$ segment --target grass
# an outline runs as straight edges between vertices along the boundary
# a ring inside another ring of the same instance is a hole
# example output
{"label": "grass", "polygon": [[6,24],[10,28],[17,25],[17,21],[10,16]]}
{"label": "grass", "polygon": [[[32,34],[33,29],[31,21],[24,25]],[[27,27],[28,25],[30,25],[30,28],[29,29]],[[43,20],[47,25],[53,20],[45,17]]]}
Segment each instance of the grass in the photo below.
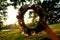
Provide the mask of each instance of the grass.
{"label": "grass", "polygon": [[[1,30],[0,35],[0,40],[49,40],[50,38],[50,36],[48,35],[43,31],[38,34],[34,36],[26,37],[23,35],[21,33],[19,29],[14,29],[16,30],[6,31],[2,32]],[[60,24],[55,24],[53,25],[49,25],[49,26],[52,30],[55,34],[56,32],[56,34],[60,39]]]}

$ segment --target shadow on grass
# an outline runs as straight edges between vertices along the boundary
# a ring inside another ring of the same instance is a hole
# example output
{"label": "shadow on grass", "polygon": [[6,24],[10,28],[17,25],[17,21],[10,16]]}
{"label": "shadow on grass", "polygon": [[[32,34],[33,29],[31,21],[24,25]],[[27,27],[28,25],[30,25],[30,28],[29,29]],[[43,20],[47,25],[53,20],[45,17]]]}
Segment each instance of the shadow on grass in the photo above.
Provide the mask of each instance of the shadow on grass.
{"label": "shadow on grass", "polygon": [[53,40],[51,38],[47,37],[46,37],[41,40]]}
{"label": "shadow on grass", "polygon": [[23,35],[19,34],[21,35],[19,35],[14,39],[17,40],[51,40],[51,38],[47,35],[42,36],[38,35],[27,37]]}

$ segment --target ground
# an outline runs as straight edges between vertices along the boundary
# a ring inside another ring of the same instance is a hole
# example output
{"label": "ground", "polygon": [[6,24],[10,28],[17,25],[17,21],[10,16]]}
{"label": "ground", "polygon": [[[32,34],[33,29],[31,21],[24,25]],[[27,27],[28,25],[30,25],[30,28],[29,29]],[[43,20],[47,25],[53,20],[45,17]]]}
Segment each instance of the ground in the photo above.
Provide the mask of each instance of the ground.
{"label": "ground", "polygon": [[[48,35],[43,31],[38,34],[34,36],[27,37],[22,34],[21,33],[19,29],[13,29],[15,30],[5,31],[1,31],[0,34],[0,40],[49,40],[50,39],[51,40],[50,36]],[[52,25],[49,25],[49,26],[54,33],[60,38],[60,24],[56,24]]]}

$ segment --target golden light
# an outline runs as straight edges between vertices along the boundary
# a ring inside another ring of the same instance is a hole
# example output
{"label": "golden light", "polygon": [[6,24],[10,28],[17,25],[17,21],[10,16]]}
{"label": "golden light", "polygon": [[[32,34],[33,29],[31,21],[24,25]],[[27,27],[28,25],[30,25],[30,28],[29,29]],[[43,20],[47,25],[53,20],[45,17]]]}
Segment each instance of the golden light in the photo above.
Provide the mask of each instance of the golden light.
{"label": "golden light", "polygon": [[[13,6],[9,6],[7,10],[8,14],[8,16],[6,22],[4,23],[5,25],[9,24],[13,24],[17,23],[17,20],[16,15],[18,15],[18,9],[14,9],[14,7]],[[24,16],[24,20],[25,24],[31,23],[33,19],[34,18],[29,18],[29,12],[34,10],[31,9],[27,11]],[[38,22],[39,17],[37,17],[36,19]],[[32,15],[33,17],[33,12]]]}
{"label": "golden light", "polygon": [[33,18],[29,18],[29,12],[34,10],[31,9],[27,11],[24,16],[24,20],[25,24],[31,23]]}
{"label": "golden light", "polygon": [[[32,23],[33,18],[34,20],[33,16],[34,18],[34,13],[32,9],[30,9],[25,13],[24,18],[25,25],[26,24]],[[36,16],[35,21],[39,21],[39,17],[40,18],[37,14],[37,18]],[[31,18],[29,18],[30,11],[32,13],[31,16]]]}
{"label": "golden light", "polygon": [[5,24],[13,24],[17,21],[16,17],[18,10],[19,9],[14,9],[14,7],[13,6],[9,6],[7,10],[8,14],[7,20],[6,20]]}
{"label": "golden light", "polygon": [[[13,6],[9,6],[7,9],[8,15],[7,19],[4,24],[6,25],[9,24],[13,24],[17,23],[17,20],[16,15],[18,15],[18,9],[14,9],[14,7]],[[31,19],[27,18],[29,17],[28,13],[29,14],[28,12],[31,11],[33,10],[27,10],[29,11],[23,16],[25,16],[24,21],[26,24],[31,22],[32,21],[32,17]]]}

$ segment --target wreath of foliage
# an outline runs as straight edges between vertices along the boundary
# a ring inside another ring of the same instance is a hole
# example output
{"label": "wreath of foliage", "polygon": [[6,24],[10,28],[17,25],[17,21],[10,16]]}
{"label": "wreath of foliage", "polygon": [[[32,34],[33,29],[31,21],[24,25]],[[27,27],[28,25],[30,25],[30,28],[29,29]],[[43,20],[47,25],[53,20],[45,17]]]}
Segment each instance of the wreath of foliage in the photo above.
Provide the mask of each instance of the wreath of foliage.
{"label": "wreath of foliage", "polygon": [[[17,20],[18,18],[19,26],[20,24],[25,33],[29,34],[30,35],[31,35],[31,31],[35,31],[37,33],[45,29],[46,28],[42,25],[36,24],[38,25],[34,28],[29,28],[25,25],[24,20],[24,14],[25,14],[27,10],[31,9],[35,11],[34,12],[38,14],[40,18],[41,19],[44,19],[42,18],[46,15],[43,13],[45,13],[42,8],[42,7],[36,4],[35,6],[35,4],[31,6],[25,5],[26,6],[21,6],[21,7],[18,11]],[[41,20],[39,20],[41,21],[43,20]]]}

